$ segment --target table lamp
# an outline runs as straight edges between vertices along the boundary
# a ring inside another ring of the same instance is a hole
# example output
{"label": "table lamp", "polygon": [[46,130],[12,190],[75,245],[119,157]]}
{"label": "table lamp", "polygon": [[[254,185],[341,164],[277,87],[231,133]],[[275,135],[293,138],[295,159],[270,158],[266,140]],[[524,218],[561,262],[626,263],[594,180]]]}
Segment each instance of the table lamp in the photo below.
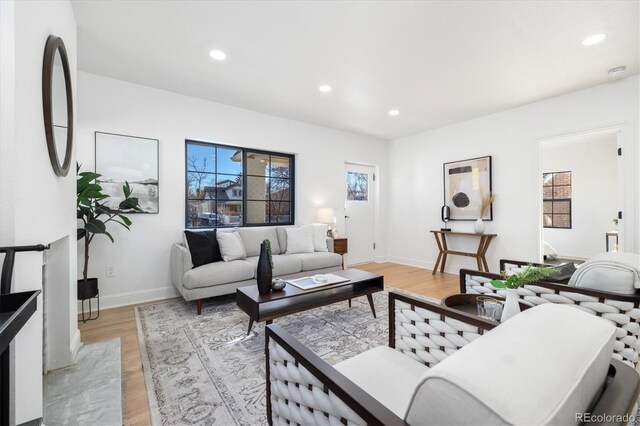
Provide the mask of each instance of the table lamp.
{"label": "table lamp", "polygon": [[331,237],[335,237],[335,231],[332,227],[336,222],[335,212],[333,208],[320,208],[317,213],[317,221],[323,224],[327,224],[328,226],[327,236]]}
{"label": "table lamp", "polygon": [[442,230],[440,231],[451,231],[451,229],[447,228],[447,224],[450,219],[450,213],[451,215],[450,207],[446,205],[445,204],[442,208],[441,212],[441,216],[443,223],[444,221],[445,227],[440,229]]}

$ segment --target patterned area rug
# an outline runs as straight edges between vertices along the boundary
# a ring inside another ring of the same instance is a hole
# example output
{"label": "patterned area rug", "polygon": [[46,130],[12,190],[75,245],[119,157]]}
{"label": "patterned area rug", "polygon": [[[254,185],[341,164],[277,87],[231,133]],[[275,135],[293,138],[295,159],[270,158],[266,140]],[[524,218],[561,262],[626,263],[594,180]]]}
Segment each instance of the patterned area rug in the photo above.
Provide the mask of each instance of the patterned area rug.
{"label": "patterned area rug", "polygon": [[[265,392],[264,323],[256,324],[251,336],[245,337],[249,317],[237,308],[234,295],[206,301],[202,316],[197,316],[193,304],[178,300],[136,308],[139,341],[152,420],[154,425],[197,424],[227,424],[249,425],[266,424]],[[371,348],[388,343],[388,306],[386,294],[376,293],[374,299],[378,319],[374,319],[365,296],[354,300],[350,309],[346,301],[279,319],[277,323],[330,364],[352,357]]]}

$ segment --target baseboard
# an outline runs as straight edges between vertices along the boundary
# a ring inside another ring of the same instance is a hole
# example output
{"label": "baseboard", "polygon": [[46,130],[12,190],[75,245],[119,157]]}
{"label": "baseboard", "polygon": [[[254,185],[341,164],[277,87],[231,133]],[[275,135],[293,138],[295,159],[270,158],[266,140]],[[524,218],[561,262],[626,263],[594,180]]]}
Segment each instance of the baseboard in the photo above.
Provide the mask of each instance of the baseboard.
{"label": "baseboard", "polygon": [[[180,295],[174,287],[165,287],[159,288],[138,291],[100,297],[100,309],[103,310],[129,305],[161,300],[176,297]],[[81,305],[78,301],[78,312],[81,313]]]}
{"label": "baseboard", "polygon": [[388,256],[388,262],[401,264],[404,265],[416,267],[424,269],[433,269],[435,263],[419,259],[401,257],[393,256]]}

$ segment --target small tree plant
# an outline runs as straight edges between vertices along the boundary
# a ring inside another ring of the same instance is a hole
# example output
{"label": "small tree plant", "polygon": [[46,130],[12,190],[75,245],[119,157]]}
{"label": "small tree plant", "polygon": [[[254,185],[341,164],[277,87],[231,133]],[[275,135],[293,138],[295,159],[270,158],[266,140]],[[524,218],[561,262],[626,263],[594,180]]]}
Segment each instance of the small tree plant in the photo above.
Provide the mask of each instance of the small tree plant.
{"label": "small tree plant", "polygon": [[107,230],[107,223],[114,222],[129,230],[132,223],[130,219],[120,213],[120,210],[142,212],[137,197],[131,197],[132,191],[128,182],[123,185],[124,200],[119,205],[119,210],[111,210],[104,201],[110,197],[102,193],[102,187],[94,181],[102,175],[91,172],[80,172],[80,165],[77,165],[77,219],[82,221],[82,227],[77,228],[77,241],[84,240],[84,254],[83,281],[87,283],[88,275],[89,249],[91,243],[96,235],[104,235],[114,242],[114,238]]}

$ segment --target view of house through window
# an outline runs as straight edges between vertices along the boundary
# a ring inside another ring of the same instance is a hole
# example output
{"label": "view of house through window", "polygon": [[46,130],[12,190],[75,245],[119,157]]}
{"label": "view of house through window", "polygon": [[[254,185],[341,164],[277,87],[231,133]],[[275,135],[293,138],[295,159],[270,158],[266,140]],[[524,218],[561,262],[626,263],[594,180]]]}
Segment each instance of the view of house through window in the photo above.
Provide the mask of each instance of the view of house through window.
{"label": "view of house through window", "polygon": [[543,173],[543,226],[546,228],[561,228],[570,229],[572,225],[571,216],[571,198],[572,194],[571,179],[571,171],[557,172]]}
{"label": "view of house through window", "polygon": [[248,150],[209,143],[187,140],[186,145],[186,228],[228,227],[250,225],[279,224],[293,224],[293,156],[286,154]]}
{"label": "view of house through window", "polygon": [[347,177],[346,181],[347,187],[347,200],[352,201],[360,201],[364,202],[368,201],[368,174],[364,173],[351,172],[347,172]]}

